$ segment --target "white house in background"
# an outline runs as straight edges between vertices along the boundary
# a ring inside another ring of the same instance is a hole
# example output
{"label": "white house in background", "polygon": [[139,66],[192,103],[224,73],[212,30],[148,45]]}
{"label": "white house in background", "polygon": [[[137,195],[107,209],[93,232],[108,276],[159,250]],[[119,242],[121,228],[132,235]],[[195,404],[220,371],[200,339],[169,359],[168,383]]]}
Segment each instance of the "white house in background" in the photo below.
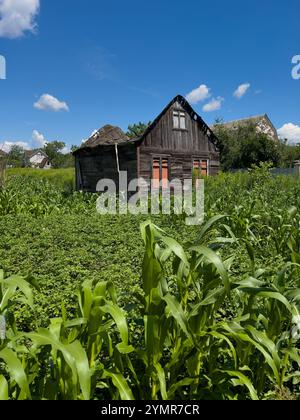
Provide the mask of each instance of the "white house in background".
{"label": "white house in background", "polygon": [[258,133],[265,133],[268,137],[276,142],[279,142],[279,139],[277,131],[275,127],[270,119],[267,114],[263,114],[265,115],[261,115],[242,119],[229,122],[222,123],[221,125],[231,130],[236,130],[244,126],[251,124],[255,126]]}
{"label": "white house in background", "polygon": [[30,167],[38,169],[51,169],[52,166],[50,161],[49,158],[46,153],[41,150],[35,150],[31,151],[25,151],[25,165],[26,167]]}

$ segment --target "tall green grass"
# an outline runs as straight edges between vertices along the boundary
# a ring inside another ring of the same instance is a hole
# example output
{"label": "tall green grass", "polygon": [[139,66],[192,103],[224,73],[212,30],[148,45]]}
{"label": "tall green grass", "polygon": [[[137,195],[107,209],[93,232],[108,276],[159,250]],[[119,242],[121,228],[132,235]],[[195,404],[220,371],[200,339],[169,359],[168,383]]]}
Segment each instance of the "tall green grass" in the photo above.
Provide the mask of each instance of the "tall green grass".
{"label": "tall green grass", "polygon": [[58,187],[66,190],[71,191],[75,189],[75,168],[58,169],[42,170],[38,169],[22,168],[12,168],[6,170],[6,177],[8,181],[15,177],[20,177],[37,180],[45,180],[50,182]]}

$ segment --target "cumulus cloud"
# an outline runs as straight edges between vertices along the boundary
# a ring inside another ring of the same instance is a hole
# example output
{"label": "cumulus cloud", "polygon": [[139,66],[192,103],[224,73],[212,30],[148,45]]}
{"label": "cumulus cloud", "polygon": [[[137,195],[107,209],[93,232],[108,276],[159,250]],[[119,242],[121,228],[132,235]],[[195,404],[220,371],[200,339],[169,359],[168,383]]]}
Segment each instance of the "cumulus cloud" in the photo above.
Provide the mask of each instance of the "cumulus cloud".
{"label": "cumulus cloud", "polygon": [[69,111],[69,108],[66,102],[61,101],[53,96],[49,94],[42,94],[38,101],[34,103],[34,108],[45,111],[52,111],[56,112],[63,111]]}
{"label": "cumulus cloud", "polygon": [[24,150],[28,150],[30,149],[30,145],[26,142],[18,141],[6,141],[0,144],[0,150],[2,150],[7,153],[9,153],[13,146],[18,146],[24,149]]}
{"label": "cumulus cloud", "polygon": [[296,144],[300,143],[300,126],[292,123],[286,123],[288,124],[284,124],[280,129],[278,129],[279,138],[280,136],[282,139],[286,139],[290,142],[288,143]]}
{"label": "cumulus cloud", "polygon": [[39,147],[44,147],[46,145],[47,141],[43,134],[36,130],[34,130],[32,134],[32,138],[34,142],[35,145]]}
{"label": "cumulus cloud", "polygon": [[221,109],[224,98],[220,97],[216,98],[213,98],[208,104],[204,105],[203,110],[205,112],[212,112]]}
{"label": "cumulus cloud", "polygon": [[236,89],[234,93],[234,97],[241,99],[247,92],[250,88],[251,87],[250,83],[246,83],[242,84]]}
{"label": "cumulus cloud", "polygon": [[69,154],[70,152],[71,154],[71,148],[69,146],[65,146],[62,150],[61,153],[65,155]]}
{"label": "cumulus cloud", "polygon": [[0,37],[3,37],[12,39],[17,38],[23,36],[27,32],[35,32],[37,25],[35,21],[39,11],[40,4],[40,0],[0,0]]}
{"label": "cumulus cloud", "polygon": [[211,96],[210,89],[204,83],[197,88],[193,90],[188,94],[186,96],[187,101],[191,103],[192,104],[197,104],[202,101],[203,101]]}

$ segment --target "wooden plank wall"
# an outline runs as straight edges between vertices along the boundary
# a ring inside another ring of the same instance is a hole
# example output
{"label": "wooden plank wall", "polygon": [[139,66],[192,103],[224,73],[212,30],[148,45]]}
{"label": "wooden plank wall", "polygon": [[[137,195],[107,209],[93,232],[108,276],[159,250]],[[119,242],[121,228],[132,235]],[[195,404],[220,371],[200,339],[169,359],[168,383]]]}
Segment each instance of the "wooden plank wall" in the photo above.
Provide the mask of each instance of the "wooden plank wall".
{"label": "wooden plank wall", "polygon": [[[140,149],[140,176],[148,180],[152,177],[152,161],[153,157],[158,156],[168,157],[171,163],[170,174],[171,178],[190,179],[192,176],[193,158],[201,158],[210,160],[210,175],[216,175],[219,171],[219,154],[216,148],[205,133],[201,129],[199,125],[182,107],[179,103],[175,103],[166,113],[150,133],[146,137]],[[186,113],[186,130],[178,130],[173,128],[173,114],[174,110],[180,110]]]}
{"label": "wooden plank wall", "polygon": [[[107,147],[99,147],[94,149],[84,150],[76,154],[76,169],[77,189],[95,193],[97,184],[102,179],[112,179],[118,187],[119,175],[117,165],[115,146],[109,146]],[[131,145],[118,147],[119,162],[120,170],[123,171],[127,171],[129,180],[137,178],[137,158],[135,144]]]}

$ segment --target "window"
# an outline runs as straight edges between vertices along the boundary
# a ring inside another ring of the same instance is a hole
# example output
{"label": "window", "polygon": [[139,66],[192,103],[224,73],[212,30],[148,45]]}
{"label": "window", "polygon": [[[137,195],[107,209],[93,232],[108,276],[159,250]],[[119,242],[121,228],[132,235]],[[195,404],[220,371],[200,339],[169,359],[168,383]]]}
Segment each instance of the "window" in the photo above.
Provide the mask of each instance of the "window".
{"label": "window", "polygon": [[181,111],[180,116],[180,129],[184,129],[185,131],[186,127],[186,118],[185,113],[182,113]]}
{"label": "window", "polygon": [[169,160],[166,158],[154,158],[153,161],[152,176],[153,184],[153,188],[155,189],[159,189],[160,187],[160,183],[162,180],[162,188],[165,189],[168,187],[169,175]]}
{"label": "window", "polygon": [[185,130],[186,128],[186,115],[184,112],[178,111],[174,111],[173,114],[173,127],[174,129],[178,129]]}
{"label": "window", "polygon": [[175,112],[174,110],[173,117],[173,126],[175,129],[179,129],[180,127],[179,112]]}
{"label": "window", "polygon": [[195,178],[200,178],[200,174],[202,176],[208,176],[209,174],[209,160],[205,159],[195,159],[193,162],[193,170]]}

